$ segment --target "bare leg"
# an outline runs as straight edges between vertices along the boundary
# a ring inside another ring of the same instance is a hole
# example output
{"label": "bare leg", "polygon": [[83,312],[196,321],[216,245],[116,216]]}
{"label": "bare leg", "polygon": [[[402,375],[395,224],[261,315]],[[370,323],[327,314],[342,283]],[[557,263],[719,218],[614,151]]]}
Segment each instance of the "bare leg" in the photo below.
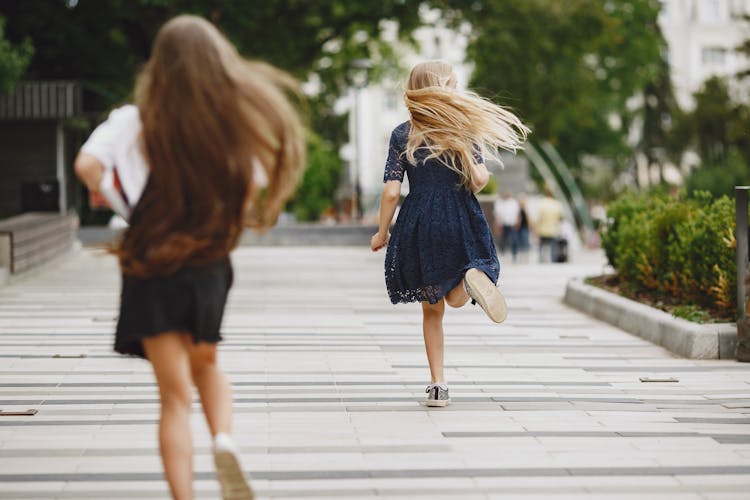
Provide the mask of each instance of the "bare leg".
{"label": "bare leg", "polygon": [[232,390],[228,379],[218,366],[216,362],[217,354],[217,345],[209,342],[190,345],[190,366],[193,380],[199,392],[202,405],[212,436],[222,433],[230,434],[232,423]]}
{"label": "bare leg", "polygon": [[423,318],[423,333],[426,351],[431,374],[431,383],[441,382],[445,382],[443,365],[444,355],[444,341],[442,321],[445,308],[444,301],[442,300],[435,304],[430,304],[427,302],[422,302]]}
{"label": "bare leg", "polygon": [[463,306],[470,300],[470,296],[466,291],[463,284],[463,278],[460,283],[446,294],[445,298],[445,302],[450,306],[454,308],[458,308]]}
{"label": "bare leg", "polygon": [[230,436],[232,424],[232,392],[229,380],[217,365],[217,344],[209,343],[199,343],[190,345],[189,351],[190,367],[193,379],[200,395],[202,407],[213,438],[214,456],[217,478],[221,486],[223,499],[242,500],[253,500],[253,494],[239,460],[239,454]]}
{"label": "bare leg", "polygon": [[161,456],[165,473],[174,500],[192,500],[193,460],[192,440],[190,422],[192,395],[188,345],[191,341],[187,335],[174,332],[170,332],[142,340],[146,356],[152,365],[160,393],[161,411],[159,426],[159,439]]}

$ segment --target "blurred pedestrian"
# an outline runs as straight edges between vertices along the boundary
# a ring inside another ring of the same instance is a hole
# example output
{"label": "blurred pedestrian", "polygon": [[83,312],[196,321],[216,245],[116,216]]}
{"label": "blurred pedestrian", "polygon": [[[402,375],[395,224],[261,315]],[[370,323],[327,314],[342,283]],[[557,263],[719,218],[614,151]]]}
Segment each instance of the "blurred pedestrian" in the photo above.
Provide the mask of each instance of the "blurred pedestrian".
{"label": "blurred pedestrian", "polygon": [[519,208],[519,214],[517,226],[517,237],[518,251],[522,258],[523,262],[528,262],[528,255],[530,248],[530,229],[527,208],[527,199],[526,195],[522,193],[518,198]]}
{"label": "blurred pedestrian", "polygon": [[561,203],[553,197],[550,188],[544,188],[544,198],[539,202],[537,218],[535,225],[535,229],[539,239],[539,262],[548,262],[552,260],[552,246],[560,234],[560,227],[563,217],[563,208]]}
{"label": "blurred pedestrian", "polygon": [[518,242],[518,235],[520,211],[520,207],[518,201],[513,197],[509,191],[505,191],[501,198],[495,200],[494,206],[494,210],[495,219],[498,225],[499,233],[499,241],[498,245],[501,254],[505,254],[508,249],[510,249],[513,261],[516,262],[519,247]]}
{"label": "blurred pedestrian", "polygon": [[[489,182],[490,175],[484,163],[483,151],[516,150],[529,131],[514,114],[472,93],[456,90],[456,75],[449,64],[437,60],[416,65],[410,73],[405,94],[405,102],[411,118],[393,131],[386,163],[378,232],[371,238],[371,249],[376,251],[386,246],[385,271],[386,288],[392,303],[421,302],[423,315],[423,334],[432,380],[426,389],[428,406],[446,406],[450,399],[443,367],[444,350],[442,321],[446,302],[453,307],[462,307],[470,298],[477,301],[491,320],[500,324],[507,315],[505,300],[496,286],[499,273],[499,263],[490,229],[475,194]],[[401,184],[406,173],[411,191],[403,202],[391,236],[389,226],[399,199]]]}
{"label": "blurred pedestrian", "polygon": [[[122,182],[124,197],[129,209],[130,225],[115,250],[123,274],[120,310],[114,346],[118,353],[145,357],[152,365],[160,395],[159,443],[165,475],[174,499],[192,499],[193,457],[190,423],[192,384],[196,385],[213,440],[214,459],[224,499],[251,499],[252,493],[240,466],[237,448],[230,436],[232,423],[232,397],[230,383],[216,361],[223,311],[234,276],[228,253],[236,246],[249,216],[253,225],[270,226],[296,184],[305,153],[301,123],[286,94],[299,92],[294,79],[269,65],[246,61],[212,24],[195,16],[179,16],[166,23],[158,32],[150,59],[135,84],[136,104],[117,108],[93,133],[76,159],[75,170],[91,191],[97,191],[108,174],[116,170]],[[265,187],[265,197],[255,196],[261,187]]]}

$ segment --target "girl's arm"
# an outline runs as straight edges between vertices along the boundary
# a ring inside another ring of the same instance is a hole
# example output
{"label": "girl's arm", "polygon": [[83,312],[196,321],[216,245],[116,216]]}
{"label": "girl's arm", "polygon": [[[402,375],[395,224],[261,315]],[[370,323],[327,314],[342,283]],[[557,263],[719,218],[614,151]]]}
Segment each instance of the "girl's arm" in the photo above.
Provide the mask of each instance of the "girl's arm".
{"label": "girl's arm", "polygon": [[486,186],[490,179],[490,175],[484,163],[481,163],[477,165],[471,165],[471,186],[472,192],[476,194],[480,191]]}
{"label": "girl's arm", "polygon": [[401,181],[391,180],[386,182],[381,199],[379,214],[379,230],[371,239],[371,250],[377,251],[387,245],[390,236],[389,229],[392,220],[400,197],[401,185]]}
{"label": "girl's arm", "polygon": [[100,186],[105,167],[99,159],[89,153],[80,152],[77,156],[74,163],[74,169],[76,174],[89,190],[95,193],[99,191]]}

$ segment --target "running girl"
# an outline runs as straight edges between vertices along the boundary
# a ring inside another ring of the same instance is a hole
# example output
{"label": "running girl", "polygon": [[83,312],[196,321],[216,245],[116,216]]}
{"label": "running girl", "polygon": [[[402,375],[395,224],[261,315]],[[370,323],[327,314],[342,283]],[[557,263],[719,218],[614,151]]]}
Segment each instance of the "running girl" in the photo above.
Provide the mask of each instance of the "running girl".
{"label": "running girl", "polygon": [[[489,173],[484,164],[484,155],[502,149],[514,151],[520,147],[529,131],[514,114],[472,93],[458,91],[452,66],[440,60],[415,65],[410,74],[404,99],[411,119],[395,128],[391,136],[384,178],[385,185],[381,200],[378,232],[370,239],[373,252],[388,245],[385,261],[385,280],[391,303],[421,301],[423,314],[423,333],[432,381],[427,390],[427,406],[446,406],[450,399],[443,368],[443,333],[442,320],[446,301],[451,307],[462,307],[470,298],[478,303],[493,322],[501,323],[507,315],[505,300],[496,286],[499,274],[499,264],[490,230],[474,193],[480,191],[489,181]],[[399,197],[404,174],[409,176],[409,194],[404,201],[391,234],[389,228]]]}

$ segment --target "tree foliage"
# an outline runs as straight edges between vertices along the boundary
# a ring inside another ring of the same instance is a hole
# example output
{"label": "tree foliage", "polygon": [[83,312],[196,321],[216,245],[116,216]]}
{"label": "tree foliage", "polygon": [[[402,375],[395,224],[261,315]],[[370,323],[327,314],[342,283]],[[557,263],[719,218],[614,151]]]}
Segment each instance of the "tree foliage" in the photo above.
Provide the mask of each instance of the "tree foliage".
{"label": "tree foliage", "polygon": [[[389,45],[381,39],[382,21],[387,19],[398,20],[399,34],[405,40],[419,23],[418,0],[381,0],[377,2],[351,2],[344,0],[313,2],[302,0],[266,0],[262,2],[249,2],[245,0],[81,0],[74,2],[59,0],[0,0],[0,13],[8,19],[8,39],[16,42],[28,37],[37,49],[26,76],[31,78],[83,80],[100,98],[98,108],[128,98],[137,69],[148,58],[153,37],[166,20],[182,12],[204,16],[221,28],[245,56],[268,61],[288,71],[304,82],[314,73],[318,92],[311,100],[312,114],[324,132],[330,128],[325,126],[332,103],[351,82],[355,71],[351,64],[352,59],[367,58],[375,64],[375,76],[393,63]],[[331,130],[332,139],[341,139],[340,132]]]}
{"label": "tree foliage", "polygon": [[468,53],[475,65],[472,86],[494,96],[499,102],[515,109],[534,131],[533,140],[547,140],[559,149],[563,157],[575,167],[583,153],[621,159],[629,153],[625,140],[633,116],[627,102],[659,74],[662,51],[665,45],[657,26],[658,2],[651,0],[605,1],[601,0],[476,0],[467,9],[465,0],[446,0],[439,2],[456,22],[468,21],[472,27]]}
{"label": "tree foliage", "polygon": [[688,191],[705,190],[716,196],[731,195],[734,185],[747,185],[750,181],[750,110],[748,104],[733,102],[727,81],[718,77],[713,77],[706,81],[698,92],[694,93],[695,107],[692,111],[681,116],[675,127],[683,148],[693,148],[701,158],[701,163],[687,180]]}
{"label": "tree foliage", "polygon": [[293,199],[289,203],[289,208],[299,221],[316,221],[325,210],[332,206],[338,182],[343,166],[341,158],[331,144],[324,140],[314,133],[310,133],[308,137],[308,167],[305,172],[301,185]]}
{"label": "tree foliage", "polygon": [[[309,141],[310,172],[303,182],[302,191],[291,207],[304,219],[315,218],[329,202],[338,185],[341,162],[335,151],[346,139],[346,117],[333,113],[333,104],[361,71],[351,61],[364,58],[373,63],[369,78],[374,80],[397,65],[391,46],[382,36],[385,20],[397,21],[397,37],[408,44],[412,30],[420,24],[418,8],[421,0],[386,0],[359,2],[344,0],[311,1],[303,0],[267,0],[254,2],[240,0],[0,0],[0,14],[8,18],[8,38],[16,43],[29,38],[37,50],[25,75],[28,79],[74,79],[84,82],[86,109],[103,111],[131,97],[134,78],[140,66],[148,59],[153,38],[162,24],[175,15],[187,13],[203,16],[218,26],[247,58],[264,60],[284,69],[313,88],[308,104],[310,128],[318,134]],[[0,68],[3,68],[3,44],[0,36]]]}
{"label": "tree foliage", "polygon": [[33,53],[33,48],[29,39],[23,39],[19,44],[15,45],[11,44],[5,37],[4,32],[5,22],[4,18],[0,15],[0,95],[10,91],[15,83],[21,76],[25,70],[30,60]]}

